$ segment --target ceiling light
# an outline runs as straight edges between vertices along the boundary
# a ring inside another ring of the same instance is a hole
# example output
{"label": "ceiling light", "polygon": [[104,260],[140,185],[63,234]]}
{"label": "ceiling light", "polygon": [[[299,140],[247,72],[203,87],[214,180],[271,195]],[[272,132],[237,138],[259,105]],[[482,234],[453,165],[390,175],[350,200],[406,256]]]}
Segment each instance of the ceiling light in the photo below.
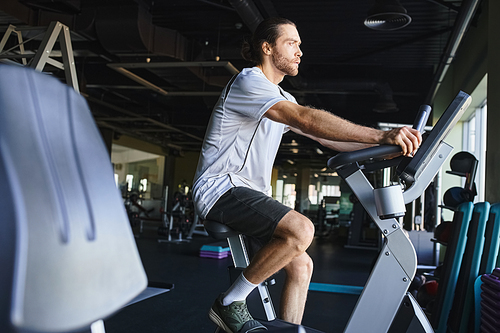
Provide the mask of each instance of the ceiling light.
{"label": "ceiling light", "polygon": [[377,30],[388,31],[400,29],[411,23],[411,17],[407,14],[407,10],[399,3],[399,0],[375,0],[374,6],[368,11],[368,15],[364,22],[365,26],[371,29]]}
{"label": "ceiling light", "polygon": [[334,176],[334,177],[338,176],[337,172],[332,172],[334,173],[322,173],[319,175],[324,176]]}
{"label": "ceiling light", "polygon": [[295,162],[291,160],[287,160],[288,163],[293,165],[294,163],[295,165]]}

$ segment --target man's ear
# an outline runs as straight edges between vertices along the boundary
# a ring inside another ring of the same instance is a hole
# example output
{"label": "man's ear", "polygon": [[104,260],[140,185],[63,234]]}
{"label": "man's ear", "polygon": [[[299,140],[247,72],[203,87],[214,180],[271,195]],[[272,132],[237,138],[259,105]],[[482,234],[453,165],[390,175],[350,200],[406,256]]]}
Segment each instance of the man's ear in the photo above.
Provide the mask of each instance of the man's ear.
{"label": "man's ear", "polygon": [[271,55],[272,48],[270,44],[267,42],[263,42],[262,46],[262,50],[264,55]]}

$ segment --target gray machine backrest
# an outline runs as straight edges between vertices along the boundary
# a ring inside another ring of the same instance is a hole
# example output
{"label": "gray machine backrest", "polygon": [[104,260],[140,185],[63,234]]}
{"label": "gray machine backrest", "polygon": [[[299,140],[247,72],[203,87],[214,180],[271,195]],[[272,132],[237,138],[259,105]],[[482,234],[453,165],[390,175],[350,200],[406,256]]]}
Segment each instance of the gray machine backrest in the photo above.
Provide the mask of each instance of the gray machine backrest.
{"label": "gray machine backrest", "polygon": [[82,328],[117,311],[146,287],[147,281],[121,197],[115,183],[109,156],[84,98],[56,79],[27,68],[0,65],[0,262],[0,332],[59,332]]}

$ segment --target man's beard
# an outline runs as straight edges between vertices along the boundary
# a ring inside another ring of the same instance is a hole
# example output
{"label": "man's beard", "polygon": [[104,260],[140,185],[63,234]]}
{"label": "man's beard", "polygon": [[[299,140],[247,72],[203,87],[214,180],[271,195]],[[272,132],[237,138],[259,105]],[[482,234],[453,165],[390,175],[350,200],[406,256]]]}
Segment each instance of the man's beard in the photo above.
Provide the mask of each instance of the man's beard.
{"label": "man's beard", "polygon": [[298,73],[298,66],[294,63],[296,62],[292,62],[284,57],[281,53],[274,53],[273,52],[272,57],[273,62],[277,69],[281,71],[286,75],[292,76],[296,76]]}

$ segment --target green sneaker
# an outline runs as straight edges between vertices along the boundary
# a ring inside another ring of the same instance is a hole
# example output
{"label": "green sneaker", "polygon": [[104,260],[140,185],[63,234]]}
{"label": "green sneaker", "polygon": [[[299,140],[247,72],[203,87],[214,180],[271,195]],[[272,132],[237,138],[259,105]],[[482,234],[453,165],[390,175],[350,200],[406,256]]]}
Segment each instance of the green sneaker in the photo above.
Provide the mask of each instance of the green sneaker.
{"label": "green sneaker", "polygon": [[222,293],[215,301],[209,312],[209,318],[216,324],[228,333],[242,333],[267,330],[261,323],[253,319],[249,312],[245,301],[236,301],[227,306],[223,306],[222,301],[224,295]]}

